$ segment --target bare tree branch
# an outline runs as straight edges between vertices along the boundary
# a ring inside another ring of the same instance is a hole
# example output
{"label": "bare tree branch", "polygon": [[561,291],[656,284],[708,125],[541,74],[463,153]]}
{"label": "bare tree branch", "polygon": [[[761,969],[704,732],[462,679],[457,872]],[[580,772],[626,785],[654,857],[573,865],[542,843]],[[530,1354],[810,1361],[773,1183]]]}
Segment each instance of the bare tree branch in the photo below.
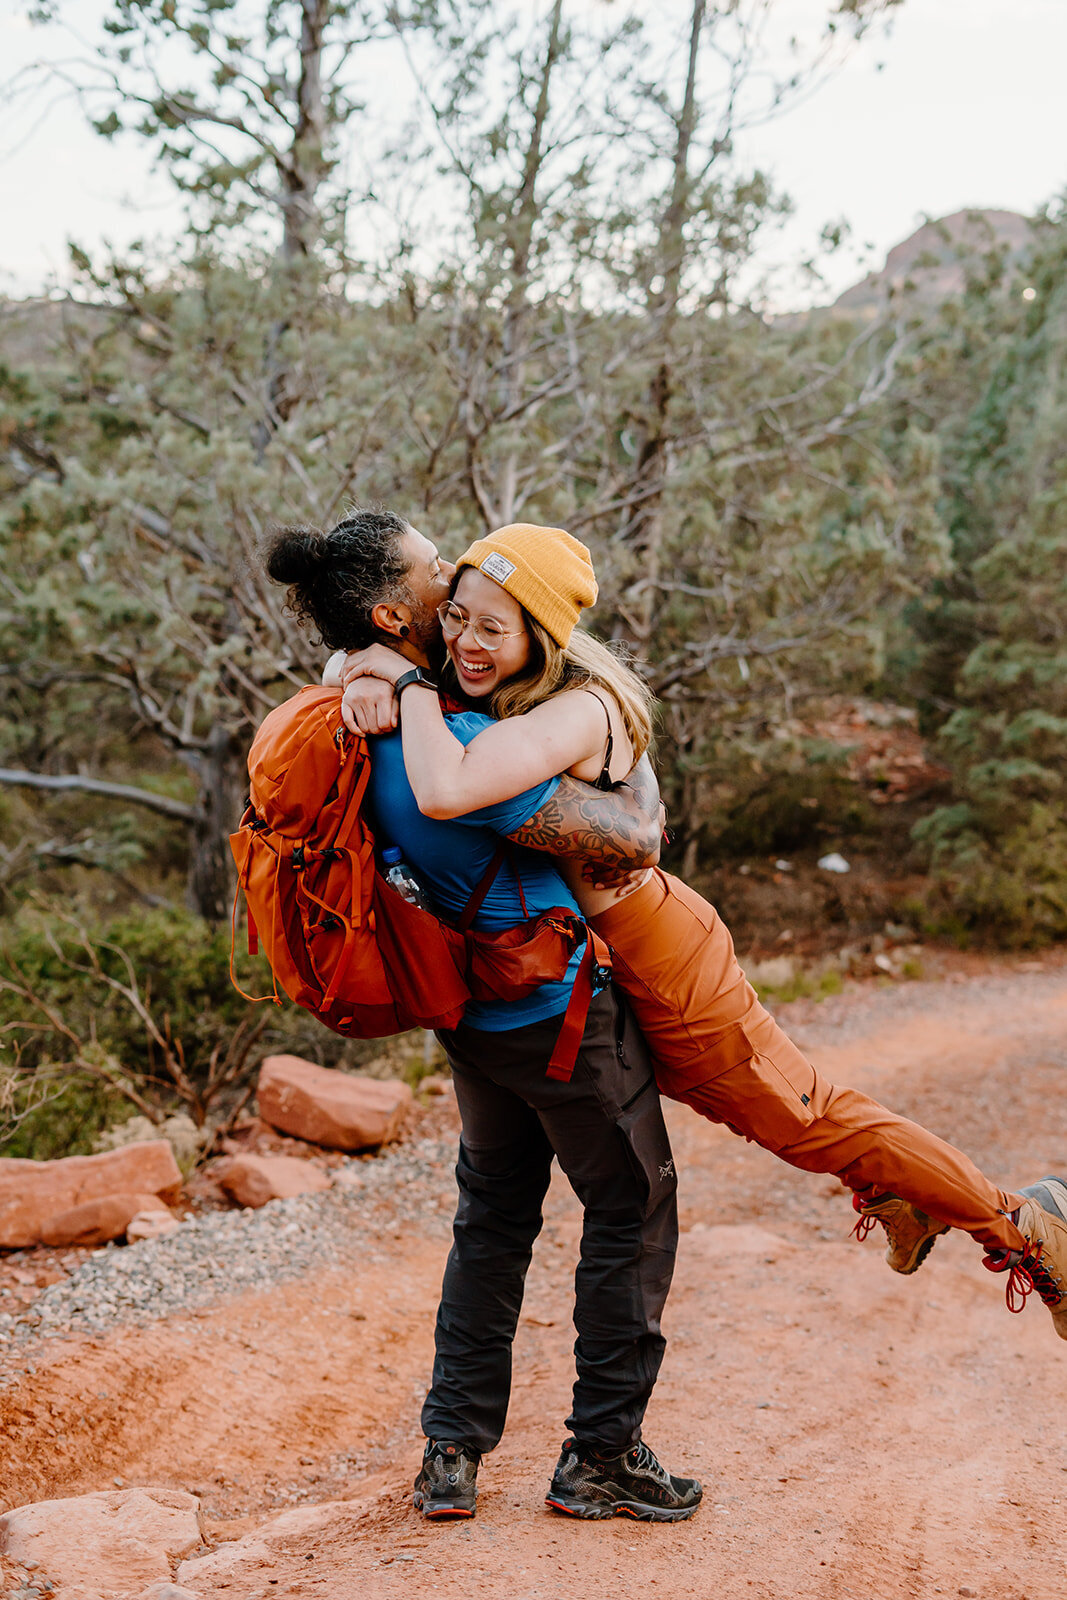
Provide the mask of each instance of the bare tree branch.
{"label": "bare tree branch", "polygon": [[123,801],[187,822],[194,820],[198,813],[194,805],[131,786],[79,775],[49,775],[14,769],[0,769],[0,784],[60,792],[83,792]]}

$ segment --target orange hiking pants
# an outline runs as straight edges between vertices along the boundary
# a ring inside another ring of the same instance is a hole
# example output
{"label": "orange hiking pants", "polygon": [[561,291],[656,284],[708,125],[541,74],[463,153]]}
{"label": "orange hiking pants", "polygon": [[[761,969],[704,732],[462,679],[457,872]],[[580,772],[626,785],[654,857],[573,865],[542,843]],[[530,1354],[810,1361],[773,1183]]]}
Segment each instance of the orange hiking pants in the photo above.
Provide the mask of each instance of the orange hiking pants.
{"label": "orange hiking pants", "polygon": [[1022,1249],[1025,1241],[1007,1215],[1021,1201],[991,1184],[967,1157],[920,1126],[898,1116],[856,1090],[832,1085],[821,1077],[762,1006],[737,963],[730,934],[712,906],[682,882],[657,870],[641,888],[589,921],[614,951],[614,978],[628,996],[651,1049],[660,1090],[805,1171],[833,1173],[852,1190],[894,1194],[913,1203],[935,1219],[972,1234],[989,1249]]}

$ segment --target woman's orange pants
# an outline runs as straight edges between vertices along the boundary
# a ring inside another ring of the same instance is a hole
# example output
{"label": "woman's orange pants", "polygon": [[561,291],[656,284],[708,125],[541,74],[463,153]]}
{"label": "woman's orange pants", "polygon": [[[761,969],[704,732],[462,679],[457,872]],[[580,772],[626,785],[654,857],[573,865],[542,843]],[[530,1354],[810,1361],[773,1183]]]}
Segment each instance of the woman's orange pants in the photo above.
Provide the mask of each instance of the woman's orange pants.
{"label": "woman's orange pants", "polygon": [[1025,1242],[1008,1214],[1021,1200],[994,1187],[967,1157],[917,1124],[897,1116],[863,1094],[824,1081],[763,1007],[736,960],[731,935],[712,906],[682,882],[657,869],[640,889],[589,921],[614,952],[614,978],[629,998],[651,1049],[660,1090],[805,1171],[833,1173],[852,1190],[894,1194],[911,1202],[937,1220],[970,1233],[990,1250],[1021,1250]]}

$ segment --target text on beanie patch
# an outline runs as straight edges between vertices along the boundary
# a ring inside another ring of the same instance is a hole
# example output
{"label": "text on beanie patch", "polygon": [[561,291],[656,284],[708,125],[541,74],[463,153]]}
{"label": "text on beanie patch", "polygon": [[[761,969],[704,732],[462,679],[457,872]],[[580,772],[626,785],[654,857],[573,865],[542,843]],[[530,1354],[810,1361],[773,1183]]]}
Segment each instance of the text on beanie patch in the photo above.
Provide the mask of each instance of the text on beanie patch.
{"label": "text on beanie patch", "polygon": [[481,564],[481,570],[485,575],[502,584],[516,571],[516,565],[498,552],[490,552]]}

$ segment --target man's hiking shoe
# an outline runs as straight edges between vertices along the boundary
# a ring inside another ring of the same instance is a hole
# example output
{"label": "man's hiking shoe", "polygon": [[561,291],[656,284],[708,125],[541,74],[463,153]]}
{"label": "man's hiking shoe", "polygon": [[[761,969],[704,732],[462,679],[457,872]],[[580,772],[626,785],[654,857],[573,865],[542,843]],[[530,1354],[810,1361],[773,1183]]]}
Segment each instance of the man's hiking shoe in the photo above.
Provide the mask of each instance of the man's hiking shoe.
{"label": "man's hiking shoe", "polygon": [[885,1259],[894,1271],[907,1275],[917,1270],[931,1250],[937,1237],[949,1231],[949,1226],[933,1219],[915,1205],[890,1193],[868,1201],[858,1194],[853,1194],[853,1207],[860,1217],[853,1230],[857,1239],[864,1240],[875,1224],[882,1224],[888,1241]]}
{"label": "man's hiking shoe", "polygon": [[984,1257],[984,1265],[994,1272],[1008,1272],[1006,1299],[1009,1310],[1017,1312],[1022,1310],[1031,1292],[1035,1290],[1050,1311],[1057,1334],[1067,1340],[1067,1181],[1058,1177],[1050,1177],[1019,1191],[1024,1203],[1011,1215],[1027,1242],[1026,1252],[994,1251]]}
{"label": "man's hiking shoe", "polygon": [[648,1446],[641,1442],[621,1454],[611,1455],[568,1438],[564,1444],[545,1502],[552,1509],[580,1518],[599,1519],[623,1514],[644,1521],[681,1521],[693,1516],[702,1498],[702,1487],[696,1479],[675,1477],[666,1472]]}
{"label": "man's hiking shoe", "polygon": [[469,1518],[475,1514],[477,1472],[481,1457],[479,1451],[462,1443],[429,1440],[427,1444],[422,1465],[414,1485],[414,1506],[428,1519]]}

